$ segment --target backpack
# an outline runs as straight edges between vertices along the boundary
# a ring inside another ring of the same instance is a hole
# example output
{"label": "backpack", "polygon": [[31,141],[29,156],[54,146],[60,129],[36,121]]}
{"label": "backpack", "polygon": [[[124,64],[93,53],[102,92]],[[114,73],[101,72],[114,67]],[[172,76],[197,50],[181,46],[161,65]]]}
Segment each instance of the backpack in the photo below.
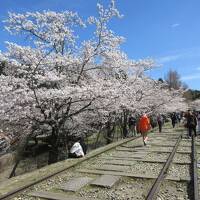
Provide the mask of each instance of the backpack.
{"label": "backpack", "polygon": [[136,125],[136,119],[134,117],[130,117],[129,120],[129,126],[132,125]]}

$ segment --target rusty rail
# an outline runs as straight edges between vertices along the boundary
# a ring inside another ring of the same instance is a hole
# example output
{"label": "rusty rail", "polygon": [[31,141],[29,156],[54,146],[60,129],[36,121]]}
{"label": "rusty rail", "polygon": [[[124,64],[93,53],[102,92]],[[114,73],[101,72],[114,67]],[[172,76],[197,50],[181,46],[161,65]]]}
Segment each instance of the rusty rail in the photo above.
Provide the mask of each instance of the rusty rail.
{"label": "rusty rail", "polygon": [[199,200],[198,184],[198,177],[197,162],[197,155],[196,151],[195,138],[193,134],[192,137],[192,177],[191,182],[192,180],[193,194],[193,199],[195,200]]}

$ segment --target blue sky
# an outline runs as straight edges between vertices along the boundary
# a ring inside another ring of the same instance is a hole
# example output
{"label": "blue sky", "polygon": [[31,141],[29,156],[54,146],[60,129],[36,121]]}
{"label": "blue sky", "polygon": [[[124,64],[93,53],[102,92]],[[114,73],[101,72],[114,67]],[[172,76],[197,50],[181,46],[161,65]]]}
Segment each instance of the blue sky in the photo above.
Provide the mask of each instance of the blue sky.
{"label": "blue sky", "polygon": [[[161,66],[147,73],[154,78],[164,78],[169,69],[177,70],[184,82],[187,83],[190,88],[200,90],[200,11],[199,13],[200,4],[200,0],[117,0],[116,3],[119,10],[124,16],[121,20],[112,20],[111,27],[116,33],[125,37],[126,41],[122,46],[123,51],[125,51],[131,59],[152,58]],[[105,5],[110,2],[107,0],[28,0],[1,0],[0,13],[0,21],[5,20],[8,15],[8,11],[22,13],[28,11],[34,11],[51,10],[58,11],[71,10],[76,11],[85,18],[96,13],[96,3],[99,2]],[[6,47],[4,41],[10,41],[23,44],[25,39],[23,38],[11,36],[3,29],[4,25],[1,21],[0,24],[0,50],[5,51]]]}

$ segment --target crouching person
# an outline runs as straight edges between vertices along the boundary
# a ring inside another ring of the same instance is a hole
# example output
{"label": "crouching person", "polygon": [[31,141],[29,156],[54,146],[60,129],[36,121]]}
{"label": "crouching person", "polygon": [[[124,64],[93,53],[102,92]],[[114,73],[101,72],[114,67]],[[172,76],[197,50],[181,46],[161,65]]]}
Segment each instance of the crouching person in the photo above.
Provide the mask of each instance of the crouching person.
{"label": "crouching person", "polygon": [[82,147],[79,140],[78,141],[74,143],[70,150],[69,154],[69,158],[80,158],[85,156],[83,155],[85,155]]}

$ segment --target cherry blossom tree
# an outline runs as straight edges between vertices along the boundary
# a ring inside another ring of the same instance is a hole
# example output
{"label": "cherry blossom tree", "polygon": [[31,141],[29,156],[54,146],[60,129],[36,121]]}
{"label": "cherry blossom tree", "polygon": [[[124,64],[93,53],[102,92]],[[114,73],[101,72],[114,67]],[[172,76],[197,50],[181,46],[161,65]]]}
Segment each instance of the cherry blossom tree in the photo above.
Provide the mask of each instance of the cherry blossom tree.
{"label": "cherry blossom tree", "polygon": [[[49,163],[57,162],[61,147],[65,149],[67,145],[69,135],[75,135],[87,131],[92,131],[101,124],[104,125],[112,119],[121,115],[128,111],[133,113],[150,112],[161,109],[167,113],[167,105],[177,105],[177,102],[182,101],[177,91],[177,99],[173,92],[163,88],[162,85],[144,75],[145,71],[153,67],[156,64],[151,59],[137,61],[129,60],[124,52],[121,51],[120,46],[124,38],[117,35],[107,27],[113,17],[122,17],[115,6],[115,1],[111,0],[111,4],[106,8],[97,3],[98,13],[97,17],[92,16],[85,20],[80,17],[77,13],[67,11],[60,13],[49,11],[21,14],[9,13],[9,17],[6,21],[6,28],[11,34],[18,35],[25,35],[29,40],[30,46],[23,46],[16,44],[7,42],[8,51],[4,54],[0,54],[0,61],[7,64],[1,69],[0,80],[1,89],[0,98],[0,119],[20,124],[22,133],[36,135],[46,133],[49,135],[49,145],[51,149],[49,156]],[[82,41],[79,33],[80,29],[86,30],[91,26],[96,27],[93,36],[87,40]]]}
{"label": "cherry blossom tree", "polygon": [[[115,7],[115,2],[112,0],[110,5],[107,9],[98,3],[98,17],[90,17],[85,21],[79,17],[77,13],[67,11],[62,13],[58,13],[50,11],[32,13],[28,12],[24,14],[9,13],[6,29],[12,34],[23,34],[32,42],[31,46],[22,46],[12,43],[7,43],[8,51],[4,56],[8,66],[6,70],[6,75],[1,74],[1,108],[0,114],[2,119],[23,124],[27,133],[38,134],[49,131],[50,135],[50,139],[49,143],[52,150],[50,156],[49,163],[57,161],[59,152],[58,148],[66,141],[69,133],[82,130],[82,128],[73,129],[76,127],[81,127],[82,117],[104,109],[100,106],[107,107],[118,97],[117,90],[113,88],[114,81],[116,74],[120,71],[125,71],[130,67],[135,68],[135,62],[128,60],[127,56],[120,50],[120,45],[123,41],[123,38],[114,34],[113,31],[109,30],[107,25],[113,17],[121,17],[118,11]],[[78,29],[82,28],[86,28],[94,25],[96,29],[92,38],[81,42],[78,39]],[[102,112],[111,112],[108,108]],[[103,105],[97,104],[103,100]]]}
{"label": "cherry blossom tree", "polygon": [[199,111],[200,109],[200,99],[197,99],[189,103],[189,107],[195,110]]}

